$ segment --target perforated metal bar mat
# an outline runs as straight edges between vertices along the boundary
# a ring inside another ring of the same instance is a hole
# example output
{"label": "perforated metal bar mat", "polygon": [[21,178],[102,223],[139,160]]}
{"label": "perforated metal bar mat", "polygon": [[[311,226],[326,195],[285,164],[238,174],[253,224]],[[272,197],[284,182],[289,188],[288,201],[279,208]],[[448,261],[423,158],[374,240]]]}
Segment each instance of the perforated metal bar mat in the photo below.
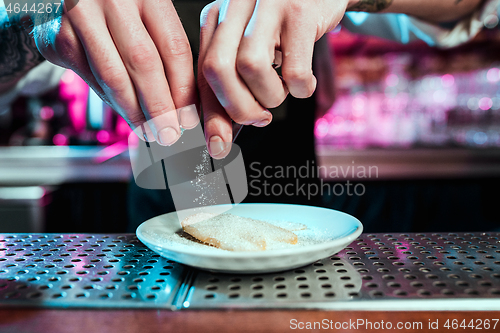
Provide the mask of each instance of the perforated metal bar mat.
{"label": "perforated metal bar mat", "polygon": [[175,303],[177,293],[180,289],[186,269],[182,265],[161,257],[140,243],[134,235],[120,235],[20,234],[0,235],[0,305],[7,306],[20,305],[50,307],[62,307],[169,308]]}
{"label": "perforated metal bar mat", "polygon": [[264,308],[399,309],[432,309],[434,303],[438,309],[500,309],[500,233],[452,233],[430,234],[364,234],[337,255],[321,260],[302,268],[280,273],[250,275],[218,274],[192,269],[160,257],[140,243],[134,235],[72,235],[36,234],[0,235],[0,306],[85,307],[194,309],[219,308]]}
{"label": "perforated metal bar mat", "polygon": [[[440,303],[437,307],[442,309],[459,308],[467,304],[456,301],[463,300],[478,300],[488,309],[496,303],[496,309],[500,309],[500,252],[499,233],[445,233],[441,234],[363,234],[339,254],[326,258],[306,267],[287,272],[254,276],[232,276],[202,272],[197,275],[192,293],[188,301],[191,307],[197,308],[216,307],[288,307],[354,309],[358,308],[371,309],[432,309],[432,300],[449,301]],[[477,303],[469,303],[473,309],[477,309]],[[448,303],[449,307],[442,307],[444,303]],[[412,302],[400,302],[405,300]]]}

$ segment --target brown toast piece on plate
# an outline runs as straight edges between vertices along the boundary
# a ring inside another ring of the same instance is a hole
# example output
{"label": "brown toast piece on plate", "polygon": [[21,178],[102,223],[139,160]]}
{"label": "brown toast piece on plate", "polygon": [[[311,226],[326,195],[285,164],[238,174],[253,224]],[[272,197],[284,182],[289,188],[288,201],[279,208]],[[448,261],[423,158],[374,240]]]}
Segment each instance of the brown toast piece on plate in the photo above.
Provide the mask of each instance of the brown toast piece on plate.
{"label": "brown toast piece on plate", "polygon": [[282,243],[297,244],[298,239],[296,235],[292,232],[263,221],[238,216],[231,214],[224,214],[198,213],[188,217],[180,223],[184,231],[199,240],[205,243],[221,249],[232,251],[260,251],[265,250],[273,243]]}

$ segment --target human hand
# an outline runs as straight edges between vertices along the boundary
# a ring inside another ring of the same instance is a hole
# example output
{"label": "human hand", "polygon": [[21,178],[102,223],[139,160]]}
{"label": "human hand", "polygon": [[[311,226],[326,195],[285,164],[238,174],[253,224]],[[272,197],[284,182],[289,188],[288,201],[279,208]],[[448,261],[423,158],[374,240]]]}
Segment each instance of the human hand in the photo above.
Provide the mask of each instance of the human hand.
{"label": "human hand", "polygon": [[80,0],[76,6],[56,20],[35,27],[33,35],[40,53],[49,61],[63,67],[72,69],[86,81],[102,99],[120,114],[133,129],[143,125],[148,142],[156,140],[163,145],[170,145],[177,141],[180,135],[180,126],[187,129],[195,127],[199,120],[195,105],[198,103],[194,76],[192,55],[187,37],[171,0],[156,1],[140,0]]}
{"label": "human hand", "polygon": [[[206,140],[211,155],[215,158],[224,158],[229,152],[230,144],[232,140],[231,119],[241,124],[263,127],[271,122],[272,116],[268,110],[281,104],[289,93],[298,98],[306,98],[311,96],[316,86],[316,79],[312,72],[312,57],[314,44],[322,35],[336,27],[343,16],[349,0],[318,0],[314,1],[292,0],[218,0],[206,6],[202,13],[201,22],[201,40],[199,61],[198,84],[204,115]],[[273,68],[276,50],[281,51],[282,57],[282,78]]]}

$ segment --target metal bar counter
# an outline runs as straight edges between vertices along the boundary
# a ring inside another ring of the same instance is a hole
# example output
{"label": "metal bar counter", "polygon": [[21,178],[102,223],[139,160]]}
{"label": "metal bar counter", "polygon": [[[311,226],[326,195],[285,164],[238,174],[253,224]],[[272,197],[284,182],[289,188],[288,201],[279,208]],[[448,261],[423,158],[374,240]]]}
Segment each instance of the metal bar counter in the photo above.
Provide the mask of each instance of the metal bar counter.
{"label": "metal bar counter", "polygon": [[500,233],[477,233],[407,234],[364,234],[340,253],[302,268],[280,273],[253,275],[233,275],[212,273],[193,269],[161,257],[147,248],[133,234],[4,234],[0,235],[0,332],[75,332],[86,331],[155,332],[169,328],[184,331],[196,330],[219,331],[227,325],[233,331],[242,324],[241,331],[288,331],[292,319],[307,321],[324,319],[347,320],[419,320],[423,323],[446,316],[443,311],[462,311],[454,314],[459,319],[500,319]]}
{"label": "metal bar counter", "polygon": [[[132,175],[127,146],[122,145],[111,147],[114,149],[92,146],[36,146],[14,147],[0,147],[0,186],[49,186],[72,182],[127,182]],[[116,156],[112,154],[120,152]]]}

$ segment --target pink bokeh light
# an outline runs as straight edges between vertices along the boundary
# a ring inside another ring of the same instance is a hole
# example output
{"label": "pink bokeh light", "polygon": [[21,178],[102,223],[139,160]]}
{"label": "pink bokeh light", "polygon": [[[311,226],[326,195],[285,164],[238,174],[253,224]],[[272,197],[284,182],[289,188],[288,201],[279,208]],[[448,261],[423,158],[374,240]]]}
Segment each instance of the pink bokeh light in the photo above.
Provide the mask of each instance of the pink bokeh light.
{"label": "pink bokeh light", "polygon": [[397,75],[395,74],[388,74],[385,80],[387,86],[391,87],[395,87],[399,83],[399,79]]}
{"label": "pink bokeh light", "polygon": [[122,117],[118,117],[115,130],[116,134],[117,134],[124,137],[128,136],[132,131],[132,130],[128,124]]}
{"label": "pink bokeh light", "polygon": [[46,120],[50,120],[54,115],[54,111],[51,107],[47,106],[43,106],[40,111],[40,115],[41,119]]}
{"label": "pink bokeh light", "polygon": [[315,130],[315,134],[316,136],[321,138],[326,136],[328,134],[329,128],[329,123],[326,119],[322,118],[319,118],[316,122]]}
{"label": "pink bokeh light", "polygon": [[54,135],[53,139],[53,143],[58,146],[63,146],[68,145],[68,138],[64,135],[59,133],[59,134]]}
{"label": "pink bokeh light", "polygon": [[101,143],[105,143],[109,142],[110,138],[110,135],[108,131],[102,130],[100,131],[98,131],[96,135],[97,140]]}
{"label": "pink bokeh light", "polygon": [[488,81],[491,83],[495,83],[499,81],[500,81],[500,69],[495,67],[490,69],[489,69],[486,76]]}
{"label": "pink bokeh light", "polygon": [[490,109],[491,108],[493,103],[492,104],[492,99],[488,97],[484,97],[479,100],[479,107],[480,109],[485,111]]}
{"label": "pink bokeh light", "polygon": [[127,151],[128,147],[128,145],[127,140],[123,140],[117,142],[102,149],[93,160],[97,163],[102,163],[112,158],[121,154],[126,151]]}
{"label": "pink bokeh light", "polygon": [[85,81],[72,71],[68,69],[62,76],[59,88],[59,94],[62,100],[68,101],[68,114],[75,130],[79,133],[85,130],[86,122],[86,111],[89,88]]}
{"label": "pink bokeh light", "polygon": [[446,74],[441,77],[442,86],[447,88],[453,86],[455,82],[455,79],[453,75],[449,74]]}

